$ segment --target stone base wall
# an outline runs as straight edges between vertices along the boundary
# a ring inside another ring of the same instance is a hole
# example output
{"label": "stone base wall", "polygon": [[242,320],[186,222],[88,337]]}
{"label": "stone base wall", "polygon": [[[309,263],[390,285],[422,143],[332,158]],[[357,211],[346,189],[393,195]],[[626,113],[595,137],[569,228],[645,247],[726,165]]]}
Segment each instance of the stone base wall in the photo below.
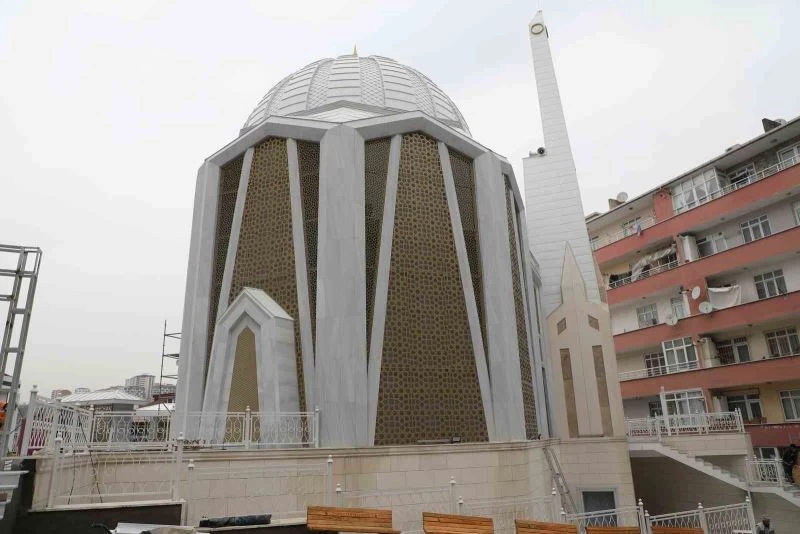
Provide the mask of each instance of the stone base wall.
{"label": "stone base wall", "polygon": [[[405,506],[404,512],[420,513],[426,503],[438,505],[433,511],[447,511],[451,478],[455,480],[455,494],[464,500],[466,507],[477,500],[514,498],[543,499],[551,497],[552,479],[543,448],[549,445],[558,458],[576,504],[581,507],[580,490],[615,490],[618,507],[635,504],[632,478],[625,439],[598,438],[563,441],[544,441],[339,449],[258,450],[240,451],[185,451],[178,496],[189,500],[189,523],[195,525],[201,516],[208,517],[270,512],[282,519],[304,515],[307,504],[324,504],[327,485],[324,474],[328,455],[333,459],[333,487],[340,486],[346,499],[345,505],[355,506],[347,495],[355,491],[379,495],[383,492],[407,492],[403,498],[384,501],[394,509]],[[103,479],[145,488],[162,487],[174,477],[174,466],[156,457],[151,464],[146,453],[140,453],[133,469],[129,458],[115,466],[114,460],[95,453],[94,469],[102,469]],[[52,460],[39,460],[34,491],[34,509],[45,506]],[[62,495],[68,493],[73,478],[86,488],[91,477],[88,463],[60,472],[57,485]],[[195,466],[190,485],[186,466],[190,459]],[[409,507],[416,493],[418,510]],[[303,472],[293,471],[299,464]]]}

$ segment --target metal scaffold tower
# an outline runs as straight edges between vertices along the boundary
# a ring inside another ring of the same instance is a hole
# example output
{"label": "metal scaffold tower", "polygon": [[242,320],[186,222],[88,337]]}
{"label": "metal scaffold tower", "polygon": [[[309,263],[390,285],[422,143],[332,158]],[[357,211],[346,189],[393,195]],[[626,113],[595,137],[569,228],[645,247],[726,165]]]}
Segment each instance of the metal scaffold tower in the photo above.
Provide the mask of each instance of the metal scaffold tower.
{"label": "metal scaffold tower", "polygon": [[161,391],[163,392],[164,379],[174,380],[176,385],[178,379],[177,370],[170,372],[168,369],[165,373],[165,362],[170,360],[177,364],[179,353],[173,351],[175,343],[171,341],[169,349],[168,346],[168,340],[176,340],[178,343],[178,347],[181,337],[181,332],[169,332],[167,328],[167,322],[165,319],[162,341],[162,350],[160,376],[159,384],[161,385]]}
{"label": "metal scaffold tower", "polygon": [[[0,376],[2,380],[0,391],[6,395],[6,421],[0,433],[0,456],[5,456],[9,448],[9,436],[13,429],[14,417],[16,410],[17,397],[28,332],[42,254],[41,248],[0,244],[0,311],[5,303],[7,307],[7,313],[0,350]],[[6,380],[9,368],[11,380],[9,384]]]}

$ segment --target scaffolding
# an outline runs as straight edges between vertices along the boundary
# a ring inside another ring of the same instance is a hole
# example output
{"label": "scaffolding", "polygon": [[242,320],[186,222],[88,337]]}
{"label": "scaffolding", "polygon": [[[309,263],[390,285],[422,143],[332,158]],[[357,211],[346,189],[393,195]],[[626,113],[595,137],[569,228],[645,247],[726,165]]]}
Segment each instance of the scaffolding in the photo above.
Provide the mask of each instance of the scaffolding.
{"label": "scaffolding", "polygon": [[[6,398],[6,420],[0,432],[0,456],[6,456],[9,450],[9,436],[14,429],[18,391],[28,332],[41,260],[42,252],[38,247],[17,246],[0,244],[0,304],[4,303],[8,307],[0,351],[0,376],[2,380],[0,391]],[[6,378],[10,370],[10,384]]]}
{"label": "scaffolding", "polygon": [[[175,385],[177,385],[178,374],[176,368],[173,375],[169,371],[165,374],[165,362],[172,361],[177,366],[179,355],[179,350],[173,352],[174,343],[168,340],[174,340],[178,341],[178,348],[181,337],[181,332],[168,332],[167,322],[165,319],[164,323],[162,339],[162,351],[159,383],[160,391],[163,391],[164,381],[166,379],[173,380]],[[159,405],[162,403],[159,398]],[[167,347],[170,343],[170,348]]]}

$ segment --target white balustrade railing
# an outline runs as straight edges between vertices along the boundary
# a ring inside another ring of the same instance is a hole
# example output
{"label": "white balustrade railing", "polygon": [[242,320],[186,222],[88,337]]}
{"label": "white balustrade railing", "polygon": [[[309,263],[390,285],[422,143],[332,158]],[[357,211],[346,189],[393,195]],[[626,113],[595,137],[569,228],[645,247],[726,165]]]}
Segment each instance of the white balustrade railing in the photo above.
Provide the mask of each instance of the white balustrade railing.
{"label": "white balustrade railing", "polygon": [[635,279],[633,275],[615,280],[609,283],[609,288],[612,289],[623,286],[648,277],[676,268],[679,264],[677,259],[667,263],[656,265],[645,271],[642,271]]}
{"label": "white balustrade railing", "polygon": [[779,459],[759,459],[755,458],[751,460],[749,458],[746,463],[746,471],[748,483],[754,486],[771,486],[782,487],[786,485],[786,480],[783,462]]}
{"label": "white balustrade railing", "polygon": [[698,360],[681,363],[668,364],[630,371],[620,372],[618,375],[620,381],[624,381],[661,376],[669,374],[684,372],[699,369]]}
{"label": "white balustrade railing", "polygon": [[668,436],[687,435],[704,435],[724,433],[745,433],[744,424],[739,411],[729,412],[701,413],[691,414],[677,414],[644,418],[626,419],[626,432],[629,439],[634,440],[656,441]]}
{"label": "white balustrade railing", "polygon": [[657,222],[654,216],[649,216],[641,219],[635,227],[627,227],[616,232],[600,235],[597,240],[592,241],[593,250],[595,250],[633,235],[637,235],[638,232],[654,226]]}
{"label": "white balustrade railing", "polygon": [[640,500],[638,506],[623,507],[606,510],[589,512],[568,514],[562,514],[566,522],[577,526],[579,533],[585,533],[587,527],[606,527],[629,526],[636,526],[640,527],[640,532],[646,532],[646,523],[642,501]]}
{"label": "white balustrade railing", "polygon": [[706,534],[728,534],[739,531],[753,532],[755,527],[755,520],[749,496],[744,503],[705,508],[700,503],[697,509],[688,511],[650,516],[646,516],[650,533],[654,526],[681,529],[699,528]]}
{"label": "white balustrade railing", "polygon": [[27,415],[22,424],[23,431],[19,446],[8,452],[18,456],[52,453],[56,437],[60,435],[62,447],[70,450],[113,449],[163,449],[181,433],[185,438],[187,448],[264,448],[319,447],[319,409],[313,412],[271,413],[246,411],[225,413],[197,412],[181,413],[166,411],[129,411],[103,412],[68,405],[39,398],[32,392]]}
{"label": "white balustrade railing", "polygon": [[711,201],[725,196],[753,183],[760,181],[781,171],[791,167],[800,163],[800,156],[793,156],[750,175],[744,179],[727,185],[716,191],[710,193],[704,197],[697,199],[695,203],[690,207],[683,207],[682,209],[674,210],[675,214],[684,213]]}
{"label": "white balustrade railing", "polygon": [[[759,181],[776,173],[800,163],[800,157],[794,156],[764,169],[751,175],[744,179],[727,185],[712,193],[698,200],[696,204],[689,208],[683,208],[675,211],[676,214],[684,213],[715,199],[720,198],[736,191],[746,186]],[[632,235],[636,235],[638,230],[644,230],[653,226],[658,222],[652,215],[641,219],[636,227],[622,229],[616,232],[602,235],[592,242],[593,251],[621,240]]]}

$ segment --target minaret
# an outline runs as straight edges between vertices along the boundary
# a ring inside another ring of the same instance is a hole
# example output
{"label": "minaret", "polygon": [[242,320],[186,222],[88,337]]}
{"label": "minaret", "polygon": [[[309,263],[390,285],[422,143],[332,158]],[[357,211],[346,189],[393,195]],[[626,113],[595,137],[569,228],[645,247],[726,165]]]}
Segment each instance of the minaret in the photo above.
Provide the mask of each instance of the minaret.
{"label": "minaret", "polygon": [[528,26],[544,137],[544,147],[523,160],[528,234],[530,246],[541,268],[542,282],[542,303],[545,315],[549,315],[562,302],[561,295],[562,268],[566,245],[570,247],[586,286],[587,300],[594,302],[600,302],[596,271],[588,237],[575,167],[549,45],[548,31],[540,10]]}

